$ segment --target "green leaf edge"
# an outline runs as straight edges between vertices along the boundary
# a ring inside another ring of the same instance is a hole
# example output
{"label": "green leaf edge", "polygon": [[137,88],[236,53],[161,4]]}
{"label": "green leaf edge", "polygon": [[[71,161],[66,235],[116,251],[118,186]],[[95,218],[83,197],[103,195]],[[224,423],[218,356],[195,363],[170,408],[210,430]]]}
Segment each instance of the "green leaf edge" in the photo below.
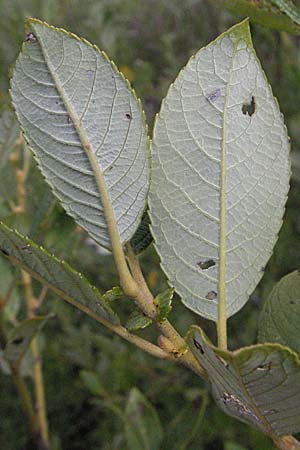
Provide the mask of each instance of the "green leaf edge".
{"label": "green leaf edge", "polygon": [[[34,249],[40,251],[48,257],[48,258],[53,260],[64,267],[66,271],[71,272],[74,276],[78,277],[86,284],[88,288],[92,290],[97,297],[105,312],[107,312],[108,316],[107,320],[110,320],[113,324],[117,325],[121,324],[119,318],[115,312],[111,309],[108,303],[102,296],[97,288],[89,282],[89,280],[82,274],[74,269],[66,262],[61,260],[54,255],[50,253],[46,250],[27,237],[22,235],[19,231],[11,229],[7,226],[0,220],[0,230],[2,229],[3,232],[12,233],[23,240]],[[49,283],[43,281],[43,277],[35,273],[31,268],[29,271],[27,266],[18,260],[17,259],[17,264],[14,257],[7,255],[0,249],[0,254],[10,261],[14,265],[22,268],[29,273],[38,281],[47,286],[61,298],[74,306],[77,304],[82,305],[91,311],[89,307],[85,305],[80,303],[75,299],[73,304],[65,298],[67,297],[71,298],[71,296],[67,294],[62,295],[60,292],[60,289],[55,286],[54,287]]]}
{"label": "green leaf edge", "polygon": [[[280,109],[277,97],[274,95],[272,87],[268,81],[266,74],[256,53],[253,43],[250,30],[250,19],[246,18],[226,30],[206,45],[200,48],[196,53],[191,56],[185,64],[179,71],[175,79],[170,85],[164,98],[162,99],[159,111],[156,113],[153,125],[153,135],[154,135],[157,120],[164,106],[165,100],[178,78],[192,59],[201,51],[213,44],[226,35],[233,32],[240,39],[244,39],[253,52],[269,88],[276,105],[278,108],[288,140],[289,146],[288,151],[289,149],[290,176],[289,181],[291,180],[292,172],[291,149],[290,138],[287,127],[284,121],[284,116]],[[170,282],[166,271],[162,265],[163,257],[157,247],[151,221],[151,195],[148,200],[149,207],[150,229],[153,239],[153,245],[160,260],[160,267],[167,280],[167,283],[170,288],[174,288]],[[288,191],[287,193],[282,214],[281,224],[279,230],[280,231],[283,223],[283,219],[286,209],[286,202],[288,198]],[[279,232],[278,232],[274,242],[274,248],[278,240]],[[152,155],[152,147],[153,137],[150,140],[150,150]],[[182,303],[186,306],[183,298],[181,297],[179,292],[175,290],[179,295]],[[273,251],[269,257],[268,262],[272,255]],[[151,188],[151,182],[150,184],[150,190]],[[263,276],[262,272],[261,279]],[[238,45],[237,41],[236,45]],[[289,182],[290,187],[290,181]]]}
{"label": "green leaf edge", "polygon": [[[142,116],[142,121],[145,128],[146,138],[146,147],[149,175],[149,180],[148,189],[146,194],[144,207],[140,213],[140,217],[135,230],[133,232],[131,238],[134,236],[142,221],[142,218],[147,208],[147,202],[151,181],[151,159],[150,140],[148,130],[148,125],[146,119],[146,115],[142,107],[142,103],[140,99],[136,94],[130,82],[118,68],[114,62],[114,61],[109,58],[105,51],[99,49],[97,45],[90,42],[86,39],[64,29],[51,25],[46,22],[36,18],[30,17],[25,18],[25,31],[27,35],[35,23],[44,26],[57,32],[61,32],[74,39],[87,45],[98,52],[111,66],[117,75],[120,75],[125,82],[127,87],[137,102]],[[28,148],[32,153],[39,169],[42,174],[44,179],[49,186],[55,198],[61,203],[60,199],[55,195],[53,186],[44,175],[36,156],[28,141],[26,133],[19,120],[18,115],[13,103],[11,94],[12,90],[12,79],[14,75],[16,65],[26,49],[27,42],[25,39],[22,44],[21,50],[10,72],[9,86],[9,92],[11,99],[12,108],[16,116],[22,134]],[[72,217],[76,224],[76,218],[68,210],[67,205],[62,207],[70,217]],[[101,247],[105,248],[110,251],[112,249],[101,244]],[[99,194],[99,200],[101,203],[100,194]]]}

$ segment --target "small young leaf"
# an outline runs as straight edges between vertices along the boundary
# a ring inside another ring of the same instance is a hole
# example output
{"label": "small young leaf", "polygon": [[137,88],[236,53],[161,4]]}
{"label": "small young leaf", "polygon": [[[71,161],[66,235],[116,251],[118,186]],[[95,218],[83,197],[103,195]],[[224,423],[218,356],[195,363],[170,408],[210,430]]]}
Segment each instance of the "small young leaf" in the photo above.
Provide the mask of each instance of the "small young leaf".
{"label": "small young leaf", "polygon": [[14,114],[10,111],[5,111],[0,117],[0,169],[4,167],[8,159],[9,155],[12,150],[16,140],[18,138],[20,131],[19,126],[15,118]]}
{"label": "small young leaf", "polygon": [[146,210],[144,214],[141,222],[137,230],[131,240],[130,243],[135,253],[138,254],[142,252],[152,243],[153,239],[150,229],[150,220],[148,212],[148,210]]}
{"label": "small young leaf", "polygon": [[119,319],[116,315],[103,299],[98,290],[94,287],[80,274],[71,268],[67,263],[59,260],[41,247],[37,246],[34,242],[24,237],[17,232],[10,229],[0,222],[0,254],[5,256],[15,265],[25,270],[42,283],[66,301],[79,308],[79,310],[81,305],[114,323],[119,323]]}
{"label": "small young leaf", "polygon": [[125,413],[125,430],[127,441],[127,445],[130,450],[159,450],[163,435],[162,427],[156,411],[153,407],[137,388],[133,388],[130,392]]}
{"label": "small young leaf", "polygon": [[149,165],[147,132],[141,106],[129,84],[105,54],[84,39],[35,19],[28,19],[26,23],[29,34],[16,64],[11,84],[11,94],[14,107],[26,140],[33,151],[45,178],[66,210],[89,234],[98,243],[107,248],[111,248],[106,216],[107,208],[112,208],[122,244],[131,239],[139,224],[145,207],[149,181]]}
{"label": "small young leaf", "polygon": [[259,328],[259,336],[258,338],[260,342],[276,342],[287,346],[300,355],[300,328],[299,324],[300,310],[300,275],[299,271],[294,271],[281,279],[275,286],[265,303],[260,317]]}
{"label": "small young leaf", "polygon": [[189,346],[201,365],[206,371],[210,380],[214,396],[217,403],[224,412],[242,421],[257,427],[265,433],[274,436],[279,436],[293,434],[300,431],[300,423],[299,419],[300,413],[300,363],[297,355],[288,348],[277,344],[259,344],[249,347],[242,348],[233,352],[220,350],[212,345],[199,327],[193,326],[189,332],[187,339]]}
{"label": "small young leaf", "polygon": [[13,364],[18,364],[21,359],[24,355],[28,348],[32,339],[41,329],[49,318],[49,316],[41,317],[37,317],[23,321],[22,323],[12,330],[8,338],[8,342],[5,348],[4,353],[4,358],[8,361]]}
{"label": "small young leaf", "polygon": [[162,321],[166,319],[172,309],[172,301],[174,293],[174,289],[170,288],[159,294],[155,297],[154,302],[155,305],[157,309],[158,317],[159,321]]}
{"label": "small young leaf", "polygon": [[300,12],[299,7],[294,4],[291,0],[263,0],[259,1],[247,0],[224,0],[223,3],[226,8],[236,14],[242,14],[243,16],[247,16],[254,22],[272,29],[286,31],[295,34],[300,34]]}
{"label": "small young leaf", "polygon": [[125,296],[125,295],[120,287],[114,287],[109,290],[105,292],[102,296],[102,297],[107,303],[119,300],[126,297]]}
{"label": "small young leaf", "polygon": [[152,322],[152,320],[139,311],[134,311],[129,317],[128,321],[126,323],[126,328],[130,331],[134,331],[148,327]]}
{"label": "small young leaf", "polygon": [[223,34],[192,57],[170,88],[155,122],[153,139],[152,180],[149,199],[151,228],[164,271],[187,307],[207,318],[217,321],[221,310],[223,316],[230,317],[243,307],[262,276],[261,266],[265,266],[270,257],[281,226],[290,179],[289,141],[280,111],[253,48],[248,21],[243,21]]}

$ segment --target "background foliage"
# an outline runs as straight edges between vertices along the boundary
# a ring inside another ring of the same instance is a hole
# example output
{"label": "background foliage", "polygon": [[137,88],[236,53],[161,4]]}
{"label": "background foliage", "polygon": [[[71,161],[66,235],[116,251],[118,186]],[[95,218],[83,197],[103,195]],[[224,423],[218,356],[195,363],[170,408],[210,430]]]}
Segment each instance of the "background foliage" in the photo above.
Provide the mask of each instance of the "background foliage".
{"label": "background foliage", "polygon": [[[40,339],[43,350],[43,360],[49,420],[54,450],[140,450],[144,449],[201,450],[271,449],[272,445],[268,438],[224,415],[214,404],[206,389],[205,383],[188,371],[169,363],[155,360],[114,335],[48,293],[40,313],[54,312],[56,316],[47,322]],[[47,0],[0,0],[0,110],[4,109],[9,101],[7,90],[10,68],[17,56],[24,37],[24,17],[29,16],[37,17],[85,37],[106,51],[130,80],[141,98],[150,125],[170,83],[191,55],[242,17],[224,10],[213,0],[149,0],[143,3],[132,0]],[[300,124],[300,38],[254,25],[252,29],[254,44],[285,118],[293,144],[293,177],[284,224],[273,256],[265,270],[264,278],[242,311],[229,320],[230,349],[256,342],[258,316],[264,300],[276,281],[286,274],[299,268],[300,244],[300,189],[300,139],[298,131]],[[103,254],[56,204],[32,162],[27,183],[27,210],[25,214],[11,215],[5,199],[15,193],[11,166],[0,170],[0,218],[41,243],[49,250],[69,262],[103,291],[117,284],[117,277],[111,256]],[[19,403],[9,377],[0,372],[0,448],[8,450],[29,450],[26,444],[26,430]],[[170,319],[183,334],[192,323],[199,324],[211,338],[215,339],[214,325],[200,318],[182,306],[175,296]],[[154,293],[160,292],[167,286],[154,251],[151,246],[143,255],[142,261],[149,285]],[[9,315],[11,322],[22,319],[25,314],[22,290],[16,286]],[[0,295],[4,293],[15,271],[0,258]],[[37,230],[34,224],[40,209],[44,208],[42,226]],[[120,307],[124,316],[132,310],[130,302],[124,301]],[[40,290],[38,283],[34,287],[37,296]],[[151,327],[143,332],[151,337]],[[25,367],[23,372],[30,376],[30,369]],[[137,436],[136,429],[145,431]]]}

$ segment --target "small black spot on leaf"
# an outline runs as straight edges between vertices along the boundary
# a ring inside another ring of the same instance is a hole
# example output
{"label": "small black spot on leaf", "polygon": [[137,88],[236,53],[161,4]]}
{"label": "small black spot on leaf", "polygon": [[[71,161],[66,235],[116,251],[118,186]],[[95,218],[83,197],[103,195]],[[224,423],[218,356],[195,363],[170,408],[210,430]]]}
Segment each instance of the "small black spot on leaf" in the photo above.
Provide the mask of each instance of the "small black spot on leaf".
{"label": "small black spot on leaf", "polygon": [[245,116],[247,114],[251,117],[254,113],[256,108],[255,99],[253,95],[250,103],[244,103],[242,107],[242,112]]}
{"label": "small black spot on leaf", "polygon": [[8,256],[9,256],[9,254],[6,250],[2,249],[0,249],[0,251],[3,255]]}
{"label": "small black spot on leaf", "polygon": [[18,337],[14,339],[13,339],[12,343],[15,345],[20,345],[24,340],[24,338],[22,337]]}
{"label": "small black spot on leaf", "polygon": [[217,298],[217,292],[213,291],[209,291],[211,292],[208,292],[206,296],[204,297],[209,300],[213,300]]}
{"label": "small black spot on leaf", "polygon": [[295,304],[295,301],[294,300],[290,300],[290,304]]}
{"label": "small black spot on leaf", "polygon": [[256,370],[261,371],[265,371],[267,372],[271,370],[273,364],[271,360],[270,362],[269,362],[265,364],[259,365],[256,369]]}
{"label": "small black spot on leaf", "polygon": [[201,351],[199,352],[203,355],[205,353],[203,348],[201,344],[195,339],[193,339],[194,344],[197,349]]}
{"label": "small black spot on leaf", "polygon": [[209,269],[211,267],[215,266],[216,264],[214,260],[210,259],[209,260],[201,261],[197,264],[200,268],[200,269],[205,270]]}
{"label": "small black spot on leaf", "polygon": [[132,118],[131,114],[127,113],[126,114],[126,118],[130,120],[131,118],[132,120]]}

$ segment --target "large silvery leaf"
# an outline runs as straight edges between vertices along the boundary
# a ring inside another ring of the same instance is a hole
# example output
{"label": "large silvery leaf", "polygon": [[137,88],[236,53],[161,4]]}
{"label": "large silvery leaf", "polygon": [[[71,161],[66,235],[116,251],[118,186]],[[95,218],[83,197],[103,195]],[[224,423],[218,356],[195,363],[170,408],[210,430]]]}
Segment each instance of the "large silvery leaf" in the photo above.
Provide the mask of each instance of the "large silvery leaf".
{"label": "large silvery leaf", "polygon": [[299,324],[300,320],[300,275],[299,271],[294,271],[281,279],[275,286],[264,304],[263,309],[261,313],[259,327],[259,342],[276,342],[287,346],[300,355],[300,328]]}
{"label": "large silvery leaf", "polygon": [[[113,209],[122,243],[126,242],[132,237],[140,222],[145,205],[148,187],[149,165],[147,150],[147,135],[141,106],[129,84],[108,59],[98,48],[68,32],[48,25],[35,19],[28,19],[27,24],[28,32],[27,39],[16,65],[11,85],[11,94],[16,113],[26,138],[36,157],[46,179],[68,213],[101,245],[110,248],[110,241],[106,221],[103,210],[103,198],[108,195]],[[101,187],[96,182],[92,161],[98,166]]]}
{"label": "large silvery leaf", "polygon": [[188,344],[201,365],[206,371],[209,377],[216,402],[224,412],[242,421],[255,426],[267,434],[281,436],[300,432],[300,365],[297,355],[288,348],[277,344],[261,344],[243,348],[234,352],[217,350],[208,340],[200,328],[193,326],[188,335]]}
{"label": "large silvery leaf", "polygon": [[262,276],[263,268],[271,255],[281,224],[289,185],[290,169],[288,139],[280,112],[253,48],[248,23],[244,21],[232,28],[194,56],[180,73],[164,100],[155,124],[153,142],[153,179],[150,191],[150,213],[156,246],[161,258],[162,267],[187,307],[210,319],[218,320],[218,305],[225,305],[227,318],[238,311],[244,304]]}
{"label": "large silvery leaf", "polygon": [[67,263],[59,260],[41,247],[37,246],[34,242],[9,228],[0,222],[0,254],[6,257],[12,264],[25,270],[33,277],[42,283],[63,299],[77,308],[82,310],[87,314],[93,315],[95,313],[108,320],[113,323],[118,323],[119,319],[109,306],[107,302],[101,295],[98,290],[94,287],[79,273],[70,267]]}

